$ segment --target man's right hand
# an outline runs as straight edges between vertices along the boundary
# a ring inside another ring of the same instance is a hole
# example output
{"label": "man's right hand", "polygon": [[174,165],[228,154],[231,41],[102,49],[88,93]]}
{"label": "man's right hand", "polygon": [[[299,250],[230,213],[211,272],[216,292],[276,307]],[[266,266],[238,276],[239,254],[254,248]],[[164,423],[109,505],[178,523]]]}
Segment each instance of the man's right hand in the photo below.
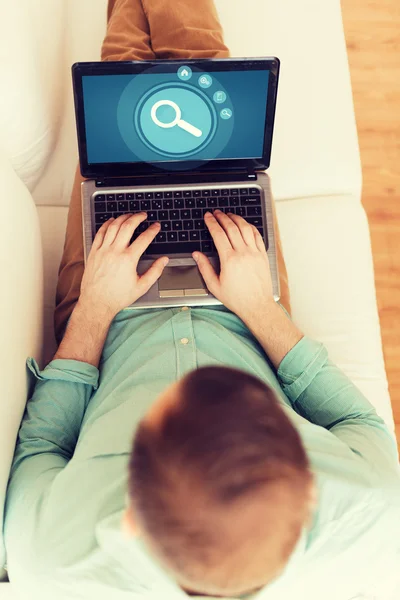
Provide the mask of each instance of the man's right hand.
{"label": "man's right hand", "polygon": [[262,237],[256,228],[240,216],[215,210],[214,215],[206,213],[204,219],[212,237],[220,258],[220,273],[218,277],[208,258],[202,252],[194,252],[193,257],[196,261],[201,274],[210,292],[228,308],[239,316],[245,323],[253,322],[275,305],[269,261],[267,253]]}

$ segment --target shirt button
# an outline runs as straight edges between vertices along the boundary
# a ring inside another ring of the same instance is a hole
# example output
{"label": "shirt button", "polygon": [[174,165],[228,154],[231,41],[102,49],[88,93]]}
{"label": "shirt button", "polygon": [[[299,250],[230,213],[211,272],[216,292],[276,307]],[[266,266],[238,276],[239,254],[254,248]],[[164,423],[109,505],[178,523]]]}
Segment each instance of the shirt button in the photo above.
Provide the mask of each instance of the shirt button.
{"label": "shirt button", "polygon": [[187,308],[189,307],[185,306],[180,309],[183,311],[185,311],[189,309]]}
{"label": "shirt button", "polygon": [[179,341],[181,341],[181,343],[185,345],[188,344],[189,340],[188,338],[183,338]]}

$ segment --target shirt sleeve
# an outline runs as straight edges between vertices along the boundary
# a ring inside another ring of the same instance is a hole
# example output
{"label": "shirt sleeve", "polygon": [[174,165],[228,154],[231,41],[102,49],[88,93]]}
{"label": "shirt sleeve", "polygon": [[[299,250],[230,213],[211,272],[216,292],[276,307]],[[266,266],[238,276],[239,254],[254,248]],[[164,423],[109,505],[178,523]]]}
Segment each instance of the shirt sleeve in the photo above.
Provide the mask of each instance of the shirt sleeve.
{"label": "shirt sleeve", "polygon": [[98,386],[99,370],[92,365],[75,360],[59,359],[51,361],[42,372],[33,358],[28,358],[26,364],[36,379],[32,397],[28,401],[19,431],[10,474],[7,498],[22,496],[22,490],[28,490],[32,481],[37,483],[42,477],[47,483],[56,476],[58,471],[64,468],[72,457],[79,436],[81,424],[92,393]]}
{"label": "shirt sleeve", "polygon": [[375,481],[389,485],[393,484],[398,488],[400,484],[400,471],[396,441],[383,420],[369,401],[342,371],[329,360],[328,353],[322,343],[303,337],[284,358],[279,367],[277,375],[283,390],[296,412],[313,423],[326,428],[350,448],[356,459],[360,461],[360,466],[370,470],[374,475]]}

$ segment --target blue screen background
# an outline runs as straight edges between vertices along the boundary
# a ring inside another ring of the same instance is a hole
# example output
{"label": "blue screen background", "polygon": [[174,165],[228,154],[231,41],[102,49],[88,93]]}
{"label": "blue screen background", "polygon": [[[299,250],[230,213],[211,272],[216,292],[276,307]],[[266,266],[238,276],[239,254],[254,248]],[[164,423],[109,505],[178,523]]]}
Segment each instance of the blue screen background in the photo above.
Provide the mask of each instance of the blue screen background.
{"label": "blue screen background", "polygon": [[[82,76],[82,78],[88,163],[99,163],[143,162],[142,158],[134,153],[125,143],[118,128],[117,111],[122,92],[133,79],[139,77],[152,78],[151,85],[156,85],[166,81],[176,82],[176,73],[118,75]],[[209,72],[226,88],[234,114],[234,124],[232,134],[228,142],[220,152],[213,156],[207,152],[207,147],[191,156],[190,160],[261,158],[263,153],[264,134],[269,76],[269,72],[264,70],[251,71]],[[154,162],[167,160],[154,151]],[[139,137],[137,137],[137,145],[141,144]]]}

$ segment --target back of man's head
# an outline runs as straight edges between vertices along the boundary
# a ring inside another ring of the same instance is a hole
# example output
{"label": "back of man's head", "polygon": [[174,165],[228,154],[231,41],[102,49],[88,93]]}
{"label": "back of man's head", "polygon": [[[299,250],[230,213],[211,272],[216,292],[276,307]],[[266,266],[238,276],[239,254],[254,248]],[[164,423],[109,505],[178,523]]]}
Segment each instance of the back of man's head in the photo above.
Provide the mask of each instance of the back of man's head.
{"label": "back of man's head", "polygon": [[189,373],[179,384],[177,396],[156,424],[145,419],[141,422],[134,440],[129,466],[129,492],[132,508],[143,536],[161,563],[171,572],[183,588],[210,595],[239,595],[269,583],[283,570],[310,516],[310,497],[313,481],[306,453],[298,433],[279,404],[273,391],[259,379],[239,370],[223,367],[205,367]]}

